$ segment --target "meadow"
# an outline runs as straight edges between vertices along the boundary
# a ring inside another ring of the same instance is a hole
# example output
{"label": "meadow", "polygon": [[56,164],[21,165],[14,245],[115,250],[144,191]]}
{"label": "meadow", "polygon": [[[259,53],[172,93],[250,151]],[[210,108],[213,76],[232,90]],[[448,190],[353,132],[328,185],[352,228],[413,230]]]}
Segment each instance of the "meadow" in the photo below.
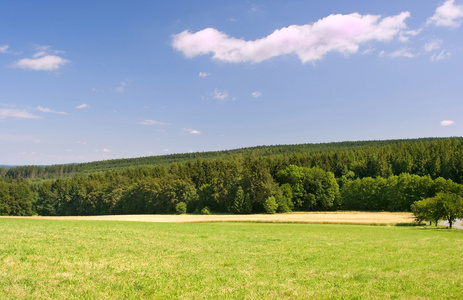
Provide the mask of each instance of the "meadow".
{"label": "meadow", "polygon": [[138,299],[142,298],[159,299],[171,298],[198,299],[288,299],[292,298],[305,299],[436,299],[459,298],[463,295],[463,231],[437,228],[324,224],[246,223],[160,223],[138,222],[16,219],[4,218],[0,220],[0,299]]}

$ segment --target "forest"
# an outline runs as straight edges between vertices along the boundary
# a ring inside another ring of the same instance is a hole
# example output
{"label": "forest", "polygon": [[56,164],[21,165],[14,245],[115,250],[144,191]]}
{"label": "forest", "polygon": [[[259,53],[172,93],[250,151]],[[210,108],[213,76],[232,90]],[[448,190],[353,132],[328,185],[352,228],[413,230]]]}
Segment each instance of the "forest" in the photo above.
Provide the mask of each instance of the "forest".
{"label": "forest", "polygon": [[263,146],[224,151],[181,154],[103,161],[79,164],[44,166],[24,166],[7,169],[0,168],[0,215],[41,215],[45,216],[64,215],[141,214],[198,213],[268,213],[298,211],[356,210],[369,211],[411,211],[414,203],[446,192],[463,196],[463,137],[402,140],[348,142],[317,144]]}

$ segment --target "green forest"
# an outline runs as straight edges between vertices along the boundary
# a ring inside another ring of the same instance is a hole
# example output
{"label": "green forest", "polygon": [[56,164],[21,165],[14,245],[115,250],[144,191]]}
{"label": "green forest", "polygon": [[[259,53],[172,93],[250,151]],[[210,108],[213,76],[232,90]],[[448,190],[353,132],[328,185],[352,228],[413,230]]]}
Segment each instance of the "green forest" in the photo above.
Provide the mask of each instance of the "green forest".
{"label": "green forest", "polygon": [[88,163],[46,166],[23,166],[6,169],[0,167],[0,215],[13,215],[17,216],[34,215],[52,216],[61,215],[148,214],[197,213],[236,213],[240,214],[303,211],[359,210],[366,211],[411,211],[417,201],[434,197],[444,192],[463,196],[463,137],[351,142],[293,145],[263,146],[223,151],[181,154],[101,161]]}

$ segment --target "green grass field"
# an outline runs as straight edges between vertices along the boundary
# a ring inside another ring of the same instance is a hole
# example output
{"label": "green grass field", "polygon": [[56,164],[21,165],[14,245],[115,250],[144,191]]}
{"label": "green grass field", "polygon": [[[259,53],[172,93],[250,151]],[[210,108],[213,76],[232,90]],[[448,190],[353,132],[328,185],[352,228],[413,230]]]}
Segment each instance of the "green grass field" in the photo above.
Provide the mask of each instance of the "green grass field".
{"label": "green grass field", "polygon": [[463,296],[463,231],[427,228],[348,225],[233,223],[198,223],[192,224],[92,221],[76,221],[0,219],[0,299],[28,298],[33,299],[65,298],[100,299],[104,298],[135,299],[141,298],[230,299],[282,299],[286,298],[311,299],[393,298],[400,299],[457,299]]}

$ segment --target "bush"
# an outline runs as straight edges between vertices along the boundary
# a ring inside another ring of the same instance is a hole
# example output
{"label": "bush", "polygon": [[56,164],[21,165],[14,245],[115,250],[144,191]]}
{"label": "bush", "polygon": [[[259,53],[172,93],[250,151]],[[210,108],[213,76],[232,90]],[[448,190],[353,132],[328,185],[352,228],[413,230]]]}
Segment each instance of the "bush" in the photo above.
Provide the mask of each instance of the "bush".
{"label": "bush", "polygon": [[266,201],[264,203],[264,209],[267,214],[273,214],[277,211],[278,205],[275,199],[275,197],[271,196],[272,197],[268,197]]}
{"label": "bush", "polygon": [[210,209],[206,206],[207,207],[205,207],[201,210],[201,214],[206,215],[210,215],[211,213]]}
{"label": "bush", "polygon": [[175,207],[176,213],[179,214],[185,214],[187,210],[187,205],[183,202],[179,202]]}

